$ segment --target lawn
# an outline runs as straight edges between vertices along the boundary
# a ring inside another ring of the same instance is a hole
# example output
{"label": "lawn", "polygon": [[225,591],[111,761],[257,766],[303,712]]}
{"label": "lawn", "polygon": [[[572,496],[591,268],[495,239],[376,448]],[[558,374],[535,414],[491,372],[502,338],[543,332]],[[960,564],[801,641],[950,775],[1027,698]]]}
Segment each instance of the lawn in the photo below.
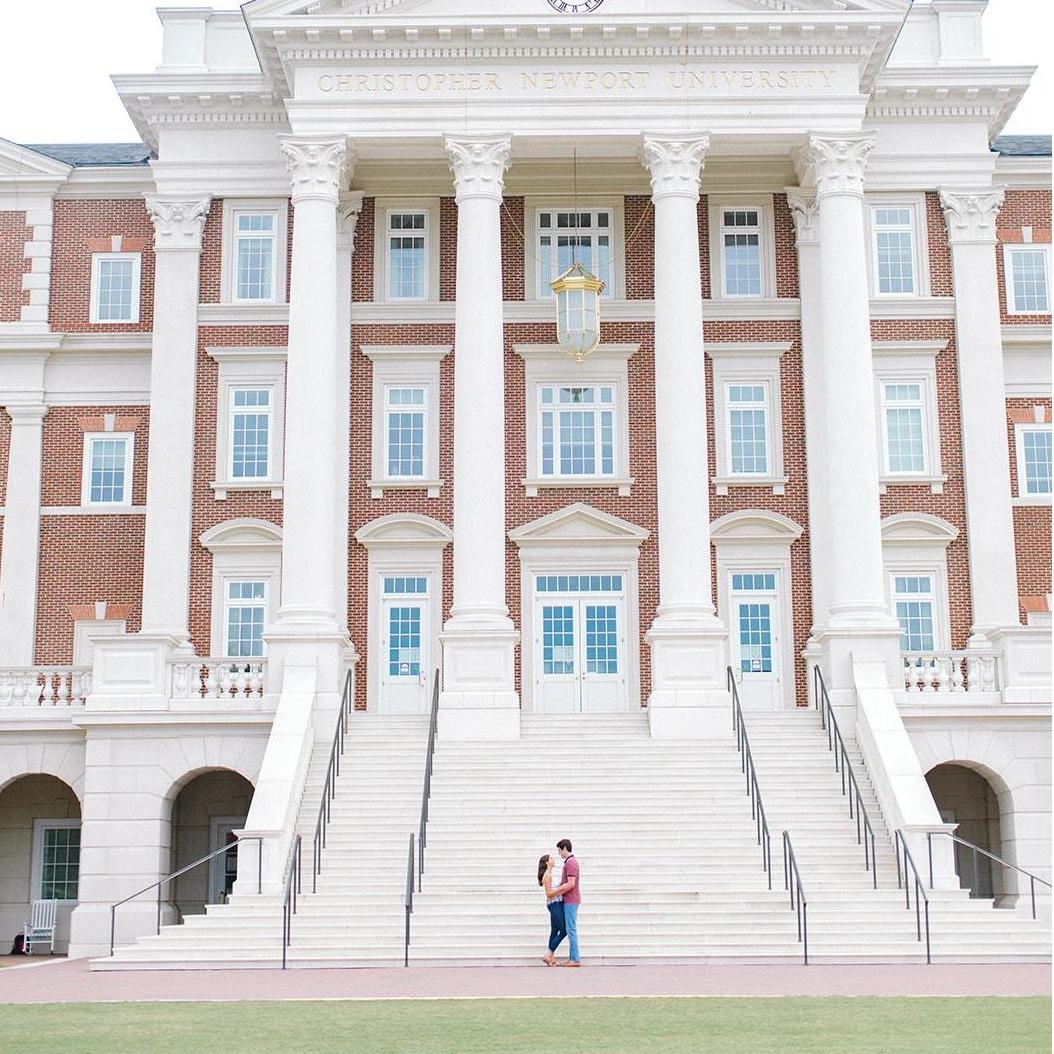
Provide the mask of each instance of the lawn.
{"label": "lawn", "polygon": [[36,1054],[97,1054],[126,1051],[141,1054],[422,1054],[653,1054],[901,1054],[1029,1054],[1051,1050],[1050,1000],[1038,998],[805,998],[435,1000],[349,1002],[127,1003],[0,1005],[0,1035]]}

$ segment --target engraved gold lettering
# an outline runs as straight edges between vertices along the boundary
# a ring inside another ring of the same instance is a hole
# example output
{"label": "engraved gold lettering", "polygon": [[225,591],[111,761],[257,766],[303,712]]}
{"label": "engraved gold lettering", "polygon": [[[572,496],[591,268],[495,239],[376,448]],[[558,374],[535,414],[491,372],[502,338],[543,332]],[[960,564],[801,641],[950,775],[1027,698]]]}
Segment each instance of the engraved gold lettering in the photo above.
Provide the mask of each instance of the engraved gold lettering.
{"label": "engraved gold lettering", "polygon": [[487,90],[499,90],[499,85],[497,74],[491,73],[486,74],[487,82]]}

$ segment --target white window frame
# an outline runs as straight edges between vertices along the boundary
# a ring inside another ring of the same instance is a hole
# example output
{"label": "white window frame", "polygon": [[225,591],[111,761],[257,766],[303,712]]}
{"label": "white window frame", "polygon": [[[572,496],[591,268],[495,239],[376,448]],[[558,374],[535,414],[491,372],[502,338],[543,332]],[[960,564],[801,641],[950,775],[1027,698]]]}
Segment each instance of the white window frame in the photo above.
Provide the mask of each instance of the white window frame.
{"label": "white window frame", "polygon": [[[131,507],[133,498],[134,466],[134,432],[101,431],[84,432],[82,459],[82,483],[81,506],[93,508],[116,508]],[[91,472],[92,450],[95,441],[120,439],[126,441],[125,460],[125,484],[123,500],[118,502],[96,501],[91,500]]]}
{"label": "white window frame", "polygon": [[[783,495],[788,478],[784,463],[780,365],[781,359],[791,348],[790,342],[766,343],[707,343],[704,350],[713,362],[715,441],[715,474],[713,481],[718,495],[727,495],[730,487],[764,487],[776,495]],[[768,473],[755,475],[735,474],[731,471],[731,437],[729,428],[730,418],[727,394],[729,385],[765,386],[767,395]]]}
{"label": "white window frame", "polygon": [[[1051,313],[1051,295],[1052,289],[1051,266],[1051,247],[1049,243],[1016,242],[1003,244],[1004,282],[1007,315],[1042,315]],[[1047,293],[1047,311],[1040,311],[1035,309],[1017,308],[1015,300],[1013,285],[1012,258],[1015,253],[1024,251],[1041,252],[1045,258],[1045,270]]]}
{"label": "white window frame", "polygon": [[[428,478],[428,471],[430,459],[429,440],[431,432],[431,419],[436,410],[432,405],[432,393],[430,385],[413,382],[403,382],[391,381],[382,384],[381,399],[381,434],[382,452],[381,467],[384,481],[397,483],[410,482],[419,484]],[[417,411],[422,415],[423,447],[421,473],[414,475],[391,475],[389,471],[390,455],[389,435],[390,437],[389,418],[391,413],[400,411],[390,404],[390,393],[394,390],[418,390],[423,392],[423,401],[419,404],[399,404],[402,408],[412,413]]]}
{"label": "white window frame", "polygon": [[[773,199],[771,195],[720,195],[708,197],[709,241],[711,268],[711,300],[737,301],[771,299],[776,297],[775,240]],[[725,294],[725,266],[723,228],[724,211],[747,210],[759,212],[759,236],[761,287],[760,294]]]}
{"label": "white window frame", "polygon": [[[573,384],[539,381],[534,384],[534,398],[538,419],[535,424],[536,434],[539,438],[536,455],[536,463],[529,467],[536,478],[554,482],[589,483],[601,483],[618,478],[622,457],[619,417],[620,413],[620,387],[614,383],[581,379]],[[558,389],[571,387],[612,390],[612,397],[609,403],[597,402],[581,405],[594,414],[594,455],[602,470],[590,475],[582,473],[563,474],[557,469],[561,458],[558,418],[564,410],[573,408],[573,404],[541,402],[542,389]],[[546,412],[554,414],[553,473],[545,474],[543,470],[541,444],[542,417]],[[602,472],[603,456],[599,422],[595,419],[601,412],[610,412],[612,416],[612,471],[608,473]]]}
{"label": "white window frame", "polygon": [[1021,505],[1052,505],[1052,493],[1031,493],[1026,489],[1024,436],[1030,432],[1051,432],[1053,427],[1050,421],[1045,422],[1027,422],[1015,423],[1014,428],[1016,468],[1016,493],[1014,497],[1014,504]]}
{"label": "white window frame", "polygon": [[[225,500],[230,491],[268,491],[273,498],[280,499],[283,494],[283,481],[286,349],[282,347],[206,347],[206,353],[218,364],[215,469],[216,477],[210,484],[217,500]],[[269,436],[269,475],[265,478],[235,478],[231,476],[232,454],[232,390],[240,388],[268,388],[271,392],[271,426]]]}
{"label": "white window frame", "polygon": [[[422,197],[418,198],[377,198],[375,202],[374,259],[374,280],[375,300],[397,304],[413,304],[438,301],[440,296],[440,251],[441,235],[440,203],[438,198]],[[423,297],[392,297],[389,285],[390,269],[390,258],[389,217],[394,213],[425,213],[425,292]]]}
{"label": "white window frame", "polygon": [[[574,363],[557,345],[539,344],[516,344],[512,350],[525,361],[526,466],[528,475],[521,480],[527,497],[536,497],[541,489],[568,488],[615,488],[620,496],[630,496],[634,480],[630,473],[629,446],[629,404],[628,361],[641,347],[635,343],[602,344],[581,364]],[[540,457],[540,388],[550,386],[610,386],[614,388],[614,473],[609,476],[542,476]]]}
{"label": "white window frame", "polygon": [[[949,648],[950,630],[946,601],[941,588],[941,577],[937,569],[926,565],[916,567],[887,569],[887,588],[890,607],[893,618],[899,623],[896,611],[897,600],[912,597],[931,600],[933,607],[933,630],[934,642],[932,652],[937,654]],[[923,594],[897,594],[895,587],[896,577],[925,577],[930,579],[932,584],[932,592],[927,596]],[[925,649],[922,654],[928,653]]]}
{"label": "white window frame", "polygon": [[[252,384],[244,382],[225,386],[228,401],[227,416],[227,454],[226,477],[232,481],[247,482],[269,481],[274,473],[274,428],[275,410],[274,403],[275,393],[273,384],[263,383]],[[262,476],[243,477],[235,476],[233,467],[234,457],[234,419],[241,412],[253,413],[264,416],[268,419],[267,457],[267,473]],[[268,403],[266,407],[235,407],[234,402],[235,393],[239,391],[264,391],[268,393]]]}
{"label": "white window frame", "polygon": [[[400,345],[363,345],[361,349],[372,365],[371,477],[367,482],[371,498],[382,499],[386,490],[424,490],[429,498],[439,498],[444,481],[439,475],[440,453],[440,365],[443,358],[452,350],[452,346]],[[425,389],[425,471],[421,477],[387,477],[387,441],[386,390],[395,387],[417,387]]]}
{"label": "white window frame", "polygon": [[[82,818],[39,818],[34,820],[32,840],[32,857],[30,886],[31,892],[30,901],[42,899],[43,860],[45,844],[44,832],[48,829],[82,829]],[[61,899],[56,902],[61,905],[78,904],[78,899]],[[78,872],[78,894],[80,889],[80,866]]]}
{"label": "white window frame", "polygon": [[[888,487],[898,485],[929,486],[931,493],[940,494],[948,477],[942,472],[941,463],[939,408],[937,393],[936,358],[947,346],[947,341],[903,341],[873,342],[872,347],[874,378],[874,393],[878,447],[880,492],[885,493]],[[888,470],[887,431],[884,390],[885,384],[919,384],[922,389],[922,398],[925,471],[917,473],[893,473]]]}
{"label": "white window frame", "polygon": [[[271,620],[270,575],[240,574],[229,573],[222,576],[222,609],[220,615],[220,626],[221,638],[219,656],[229,657],[234,661],[249,661],[266,657],[267,649],[266,641],[262,641],[262,654],[258,656],[229,656],[229,622],[228,615],[230,606],[260,606],[264,613],[263,625],[265,629]],[[229,594],[229,586],[236,582],[262,583],[264,592],[260,605],[231,600]]]}
{"label": "white window frame", "polygon": [[[930,296],[930,280],[928,260],[928,239],[926,201],[924,194],[868,194],[866,198],[865,221],[869,248],[868,257],[869,283],[872,298],[882,300],[914,300]],[[873,211],[877,208],[906,208],[912,213],[914,289],[912,293],[883,293],[879,291],[878,275],[876,227],[873,221]]]}
{"label": "white window frame", "polygon": [[[221,269],[221,302],[227,304],[243,304],[248,305],[286,302],[288,236],[288,215],[289,203],[287,199],[225,199],[223,203]],[[264,299],[238,299],[237,294],[237,216],[246,213],[273,213],[275,217],[275,253],[272,280],[272,297]]]}
{"label": "white window frame", "polygon": [[[117,251],[119,252],[92,252],[90,287],[90,320],[93,324],[104,325],[125,325],[138,323],[140,319],[141,274],[142,254],[138,252]],[[99,317],[100,305],[100,265],[105,260],[128,260],[132,263],[130,317],[121,319],[103,319]]]}
{"label": "white window frame", "polygon": [[[575,212],[575,205],[564,196],[544,195],[525,198],[524,213],[526,225],[524,251],[525,296],[529,300],[553,302],[553,296],[549,281],[543,281],[540,272],[539,240],[541,236],[540,214],[544,212]],[[609,212],[611,219],[611,281],[607,283],[601,297],[604,301],[625,299],[624,218],[624,204],[621,196],[616,199],[584,198],[578,202],[577,211],[594,213],[602,211]]]}

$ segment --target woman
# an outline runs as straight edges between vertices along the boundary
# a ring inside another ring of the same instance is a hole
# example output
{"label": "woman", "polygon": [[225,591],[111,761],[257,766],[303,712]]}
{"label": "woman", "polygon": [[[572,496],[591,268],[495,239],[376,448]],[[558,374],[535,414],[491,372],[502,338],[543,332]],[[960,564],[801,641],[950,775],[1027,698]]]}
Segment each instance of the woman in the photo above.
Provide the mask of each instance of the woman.
{"label": "woman", "polygon": [[554,966],[556,962],[554,952],[566,936],[564,908],[562,898],[552,896],[552,873],[555,859],[547,853],[541,857],[538,864],[538,883],[544,890],[551,923],[551,929],[547,954],[542,958],[547,966]]}

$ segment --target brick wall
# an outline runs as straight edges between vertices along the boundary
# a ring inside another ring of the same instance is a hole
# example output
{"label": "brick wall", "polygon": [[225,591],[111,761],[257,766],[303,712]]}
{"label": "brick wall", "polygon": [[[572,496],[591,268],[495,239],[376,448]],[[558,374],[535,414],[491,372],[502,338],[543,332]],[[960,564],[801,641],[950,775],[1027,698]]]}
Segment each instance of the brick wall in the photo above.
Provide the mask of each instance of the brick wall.
{"label": "brick wall", "polygon": [[20,320],[20,308],[29,303],[29,293],[22,290],[22,275],[30,271],[31,261],[25,257],[25,243],[32,238],[32,230],[25,225],[25,211],[0,211],[0,322],[16,322]]}
{"label": "brick wall", "polygon": [[1023,242],[1022,227],[1032,227],[1032,238],[1035,243],[1051,244],[1051,195],[1049,191],[1023,190],[1018,191],[1007,191],[997,219],[997,237],[996,256],[1000,307],[1003,323],[1019,325],[1051,324],[1051,314],[1007,314],[1004,258],[1004,245]]}
{"label": "brick wall", "polygon": [[362,207],[357,221],[355,239],[355,249],[352,261],[352,299],[356,302],[369,302],[373,300],[374,288],[375,198],[368,197],[363,199]]}
{"label": "brick wall", "polygon": [[5,505],[10,450],[11,428],[11,420],[6,412],[0,412],[0,510]]}

